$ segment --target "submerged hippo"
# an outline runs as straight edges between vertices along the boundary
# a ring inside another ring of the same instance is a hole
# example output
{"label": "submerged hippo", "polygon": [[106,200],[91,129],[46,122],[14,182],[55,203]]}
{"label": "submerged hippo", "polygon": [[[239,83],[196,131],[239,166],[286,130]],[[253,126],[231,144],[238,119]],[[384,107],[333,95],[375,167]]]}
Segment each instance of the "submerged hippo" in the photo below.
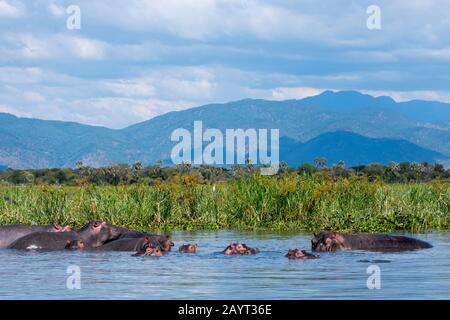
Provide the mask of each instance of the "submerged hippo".
{"label": "submerged hippo", "polygon": [[287,258],[292,259],[316,259],[321,258],[317,255],[315,255],[306,251],[306,250],[293,249],[289,249],[287,254],[286,255]]}
{"label": "submerged hippo", "polygon": [[238,254],[243,255],[247,255],[256,254],[260,252],[261,251],[257,248],[251,248],[246,245],[247,244],[235,243],[231,243],[224,249],[223,253],[227,255]]}
{"label": "submerged hippo", "polygon": [[[125,228],[120,228],[121,232],[121,234],[118,239],[131,238],[135,238],[150,237],[162,243],[165,243],[168,239],[170,240],[170,235],[160,235],[144,232],[133,230],[132,230]],[[165,249],[165,244],[162,249],[166,251],[171,251],[171,247],[166,250]],[[174,243],[170,241],[170,246],[170,247],[174,246]]]}
{"label": "submerged hippo", "polygon": [[9,245],[8,248],[15,249],[42,249],[53,250],[64,249],[67,245],[68,242],[72,242],[74,240],[82,240],[85,247],[92,248],[98,247],[107,241],[115,239],[121,234],[118,228],[103,221],[93,221],[88,223],[80,229],[76,231],[60,232],[35,232],[18,239]]}
{"label": "submerged hippo", "polygon": [[197,251],[198,245],[196,244],[186,244],[188,245],[183,245],[179,247],[178,251],[181,253],[196,253]]}
{"label": "submerged hippo", "polygon": [[433,246],[432,245],[424,241],[405,236],[398,235],[376,234],[344,234],[333,232],[322,231],[317,234],[316,233],[311,241],[313,251],[326,251],[349,250],[389,251],[402,251],[419,249],[430,248]]}
{"label": "submerged hippo", "polygon": [[97,248],[98,250],[111,251],[141,251],[146,247],[150,245],[156,246],[165,251],[169,251],[171,247],[171,243],[170,238],[161,239],[160,237],[145,236],[140,238],[123,238],[111,241]]}
{"label": "submerged hippo", "polygon": [[153,256],[160,257],[163,255],[161,247],[153,245],[152,246],[151,244],[146,246],[134,254],[133,256]]}
{"label": "submerged hippo", "polygon": [[75,240],[67,240],[66,243],[65,249],[77,249],[81,250],[85,248],[85,245],[83,240],[82,239],[79,239]]}
{"label": "submerged hippo", "polygon": [[18,239],[23,237],[29,234],[37,232],[67,232],[72,230],[69,226],[62,226],[58,224],[44,225],[40,226],[36,225],[24,225],[16,224],[14,225],[8,225],[0,226],[0,249],[6,248],[11,244]]}

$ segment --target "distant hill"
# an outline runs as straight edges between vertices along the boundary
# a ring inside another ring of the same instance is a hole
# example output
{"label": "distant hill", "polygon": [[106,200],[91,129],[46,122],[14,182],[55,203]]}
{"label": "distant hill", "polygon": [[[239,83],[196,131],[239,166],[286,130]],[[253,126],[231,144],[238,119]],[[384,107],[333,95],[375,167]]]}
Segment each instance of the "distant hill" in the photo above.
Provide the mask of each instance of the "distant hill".
{"label": "distant hill", "polygon": [[428,162],[432,163],[438,160],[445,160],[447,157],[437,152],[422,148],[404,140],[382,139],[367,138],[350,132],[338,131],[323,134],[304,143],[285,137],[280,138],[280,159],[287,163],[290,167],[295,167],[302,163],[308,163],[313,164],[316,157],[323,157],[327,159],[329,165],[338,163],[341,160],[346,159],[345,163],[347,167],[371,163],[387,164],[391,161],[400,162],[404,161],[415,162]]}
{"label": "distant hill", "polygon": [[445,159],[450,156],[450,104],[417,100],[397,103],[389,97],[374,97],[354,91],[331,92],[327,91],[319,95],[299,100],[273,101],[248,99],[222,104],[212,104],[176,112],[171,112],[120,130],[84,125],[78,123],[20,118],[0,112],[0,163],[11,168],[73,167],[78,159],[89,165],[98,166],[119,162],[130,163],[138,160],[145,164],[150,164],[157,160],[168,159],[174,143],[170,141],[170,133],[177,128],[192,130],[194,121],[202,120],[205,128],[218,128],[224,132],[226,128],[279,128],[281,137],[287,138],[281,147],[281,155],[294,162],[316,156],[327,155],[330,163],[339,158],[349,164],[360,164],[401,159],[412,161],[425,161]]}

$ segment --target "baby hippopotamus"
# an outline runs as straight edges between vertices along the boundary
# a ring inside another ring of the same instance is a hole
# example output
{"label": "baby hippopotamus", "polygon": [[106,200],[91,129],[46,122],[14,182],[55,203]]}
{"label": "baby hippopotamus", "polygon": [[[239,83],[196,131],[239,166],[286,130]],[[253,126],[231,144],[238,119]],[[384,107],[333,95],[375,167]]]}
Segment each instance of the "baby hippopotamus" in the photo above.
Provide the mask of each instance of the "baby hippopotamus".
{"label": "baby hippopotamus", "polygon": [[345,234],[334,232],[322,231],[317,234],[314,234],[314,238],[311,241],[313,251],[326,251],[349,250],[387,251],[401,251],[431,248],[432,245],[424,241],[401,235],[375,234],[368,234],[364,233],[358,234]]}
{"label": "baby hippopotamus", "polygon": [[186,244],[188,245],[184,245],[180,246],[178,251],[181,253],[196,253],[197,251],[198,245],[196,244]]}
{"label": "baby hippopotamus", "polygon": [[261,251],[257,248],[253,248],[249,247],[245,244],[237,243],[231,243],[224,249],[223,253],[227,255],[238,254],[243,255],[247,255],[256,254],[260,252]]}
{"label": "baby hippopotamus", "polygon": [[309,253],[305,250],[293,249],[289,249],[287,254],[286,255],[287,258],[292,259],[316,259],[320,258],[320,256]]}
{"label": "baby hippopotamus", "polygon": [[163,255],[162,250],[160,246],[151,245],[147,245],[149,246],[146,246],[142,249],[134,254],[133,256],[151,256],[160,257]]}

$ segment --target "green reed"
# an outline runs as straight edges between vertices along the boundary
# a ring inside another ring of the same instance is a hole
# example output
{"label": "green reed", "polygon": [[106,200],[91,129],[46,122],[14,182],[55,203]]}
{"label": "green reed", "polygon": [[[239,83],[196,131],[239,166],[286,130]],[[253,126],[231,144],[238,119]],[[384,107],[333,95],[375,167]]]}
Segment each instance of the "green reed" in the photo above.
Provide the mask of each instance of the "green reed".
{"label": "green reed", "polygon": [[360,232],[386,232],[400,230],[415,232],[433,229],[450,230],[450,183],[438,181],[427,183],[388,184],[379,181],[371,182],[364,178],[356,177],[334,181],[319,176],[302,176],[294,173],[274,177],[255,175],[251,177],[220,182],[215,185],[203,184],[188,176],[151,186],[142,185],[120,186],[82,186],[78,187],[38,186],[0,186],[0,224],[21,223],[33,223],[40,224],[56,222],[78,227],[88,220],[99,219],[115,224],[142,230],[207,229],[255,229],[316,231],[321,229]]}

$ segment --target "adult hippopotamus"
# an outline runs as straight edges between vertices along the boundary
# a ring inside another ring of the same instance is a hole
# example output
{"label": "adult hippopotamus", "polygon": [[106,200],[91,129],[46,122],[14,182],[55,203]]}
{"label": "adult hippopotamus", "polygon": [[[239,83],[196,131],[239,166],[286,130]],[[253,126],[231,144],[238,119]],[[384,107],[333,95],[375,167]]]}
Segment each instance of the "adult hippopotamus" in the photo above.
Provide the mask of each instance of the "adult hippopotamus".
{"label": "adult hippopotamus", "polygon": [[[174,243],[170,241],[170,235],[160,235],[144,232],[133,230],[132,230],[125,228],[120,228],[121,232],[121,234],[118,239],[132,238],[136,238],[149,237],[158,241],[162,243],[163,245],[162,247],[165,251],[170,251],[172,246],[174,246]],[[166,244],[168,239],[170,242],[170,246],[167,250],[166,249]]]}
{"label": "adult hippopotamus", "polygon": [[198,245],[196,244],[187,244],[179,247],[178,251],[181,253],[196,253],[197,251]]}
{"label": "adult hippopotamus", "polygon": [[317,234],[316,233],[311,241],[313,251],[326,251],[349,250],[387,251],[401,251],[431,248],[432,245],[424,241],[401,235],[375,234],[367,234],[363,233],[359,234],[345,234],[334,232],[322,231]]}
{"label": "adult hippopotamus", "polygon": [[306,251],[306,250],[293,249],[289,249],[287,254],[286,255],[287,258],[292,259],[316,259],[321,258],[317,255],[315,255]]}
{"label": "adult hippopotamus", "polygon": [[68,226],[62,226],[58,224],[44,225],[31,225],[16,224],[12,225],[8,225],[0,226],[0,249],[6,248],[11,244],[18,239],[35,232],[64,232],[71,231],[71,228]]}
{"label": "adult hippopotamus", "polygon": [[[99,250],[108,251],[138,251],[150,244],[155,246],[159,246],[162,250],[166,251],[170,251],[171,245],[170,237],[150,236],[144,236],[139,238],[118,238],[118,239],[106,242],[103,245],[95,247],[95,249]],[[76,240],[67,241],[65,248],[68,249],[76,249],[93,248],[92,246],[87,246],[82,239],[74,239]]]}
{"label": "adult hippopotamus", "polygon": [[257,248],[253,248],[249,247],[245,244],[237,243],[231,243],[224,249],[223,253],[227,255],[238,254],[243,255],[247,255],[256,254],[260,252],[261,251]]}
{"label": "adult hippopotamus", "polygon": [[158,246],[165,251],[169,251],[171,247],[169,238],[164,240],[165,241],[160,242],[158,237],[156,238],[148,236],[146,236],[139,238],[123,238],[111,241],[97,248],[98,250],[111,251],[140,251],[144,248],[150,245]]}
{"label": "adult hippopotamus", "polygon": [[109,224],[103,221],[92,221],[83,226],[82,228],[76,231],[60,232],[57,233],[53,232],[35,232],[18,239],[7,247],[11,249],[42,249],[51,250],[64,249],[67,245],[67,243],[76,240],[83,240],[85,247],[92,248],[99,247],[107,241],[115,239],[120,236],[120,231],[118,227]]}

